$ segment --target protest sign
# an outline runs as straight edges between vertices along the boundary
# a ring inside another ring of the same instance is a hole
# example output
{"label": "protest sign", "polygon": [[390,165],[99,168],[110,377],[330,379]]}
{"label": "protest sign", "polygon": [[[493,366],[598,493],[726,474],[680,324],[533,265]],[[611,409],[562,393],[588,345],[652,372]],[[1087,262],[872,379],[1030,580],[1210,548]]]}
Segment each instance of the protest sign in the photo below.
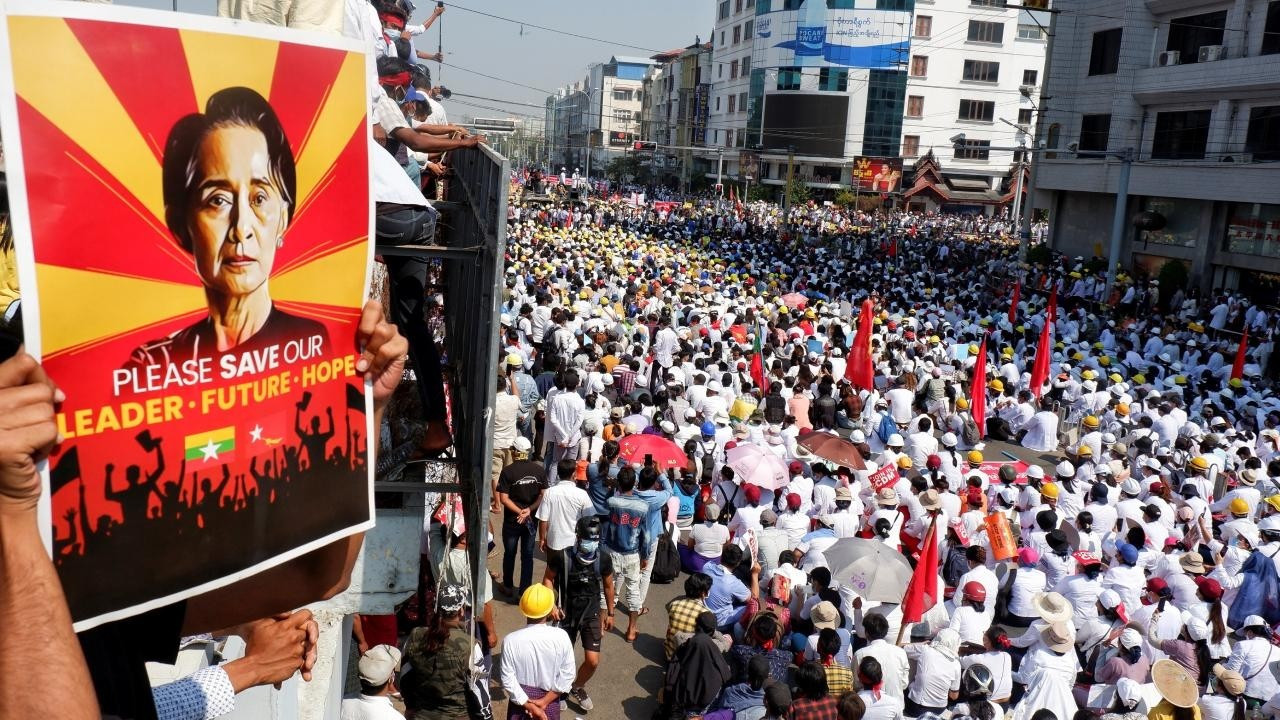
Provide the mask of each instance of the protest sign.
{"label": "protest sign", "polygon": [[48,464],[51,550],[78,630],[145,611],[221,586],[372,525],[369,400],[356,369],[355,333],[371,264],[366,59],[355,42],[216,18],[79,3],[7,1],[0,37],[0,103],[27,344],[68,397],[56,414],[63,442]]}
{"label": "protest sign", "polygon": [[1027,484],[1026,472],[1029,466],[1026,462],[1019,460],[1015,461],[984,461],[977,470],[988,478],[989,484],[994,485],[999,485],[1000,483],[998,475],[1000,467],[1007,464],[1014,467],[1016,474],[1014,484],[1019,486]]}
{"label": "protest sign", "polygon": [[873,490],[877,492],[882,488],[891,486],[895,484],[899,478],[898,471],[896,465],[891,464],[887,464],[873,473],[868,478]]}

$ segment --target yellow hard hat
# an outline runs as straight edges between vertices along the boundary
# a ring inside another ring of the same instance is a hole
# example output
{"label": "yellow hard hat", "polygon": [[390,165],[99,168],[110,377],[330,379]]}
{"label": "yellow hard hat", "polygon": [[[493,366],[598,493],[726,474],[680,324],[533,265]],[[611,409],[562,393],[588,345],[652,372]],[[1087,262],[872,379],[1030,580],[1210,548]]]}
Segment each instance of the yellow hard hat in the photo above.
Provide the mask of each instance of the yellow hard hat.
{"label": "yellow hard hat", "polygon": [[1083,355],[1080,351],[1075,351],[1071,356],[1073,360],[1077,361],[1081,361],[1083,359]]}
{"label": "yellow hard hat", "polygon": [[1004,387],[1003,383],[999,378],[989,381],[988,387],[993,390],[999,392],[1004,392]]}
{"label": "yellow hard hat", "polygon": [[1231,378],[1228,383],[1230,387],[1235,388],[1239,388],[1243,387],[1243,381],[1239,378]]}
{"label": "yellow hard hat", "polygon": [[1048,482],[1042,485],[1040,491],[1042,497],[1049,499],[1057,499],[1059,496],[1059,489],[1056,483]]}
{"label": "yellow hard hat", "polygon": [[963,397],[956,398],[956,405],[957,409],[962,410],[967,410],[969,407],[969,403],[967,399]]}
{"label": "yellow hard hat", "polygon": [[1091,369],[1086,369],[1082,372],[1081,376],[1083,380],[1092,380],[1096,379],[1097,373]]}
{"label": "yellow hard hat", "polygon": [[1146,381],[1145,374],[1140,373],[1133,376],[1132,381],[1137,385],[1143,385]]}
{"label": "yellow hard hat", "polygon": [[1099,419],[1096,416],[1090,415],[1083,419],[1082,423],[1085,427],[1092,428],[1098,428],[1100,423]]}
{"label": "yellow hard hat", "polygon": [[1207,471],[1209,467],[1209,464],[1206,458],[1202,456],[1196,456],[1191,460],[1189,464],[1192,469],[1203,471]]}
{"label": "yellow hard hat", "polygon": [[1177,385],[1185,385],[1188,379],[1183,375],[1178,375],[1174,377],[1174,383]]}
{"label": "yellow hard hat", "polygon": [[1101,366],[1106,367],[1110,365],[1111,360],[1109,356],[1105,355],[1099,357],[1098,361]]}
{"label": "yellow hard hat", "polygon": [[966,455],[968,462],[975,464],[981,464],[983,461],[983,456],[981,452],[977,450],[970,450]]}
{"label": "yellow hard hat", "polygon": [[1116,414],[1120,416],[1127,416],[1130,410],[1128,404],[1124,403],[1118,403],[1115,409]]}
{"label": "yellow hard hat", "polygon": [[1098,341],[1094,343],[1092,347],[1095,349],[1099,349],[1100,350],[1105,348],[1105,345],[1100,341]]}
{"label": "yellow hard hat", "polygon": [[1079,445],[1076,449],[1076,455],[1080,457],[1092,457],[1092,450],[1090,446],[1086,445]]}
{"label": "yellow hard hat", "polygon": [[1228,506],[1229,511],[1232,515],[1241,516],[1247,515],[1249,512],[1249,508],[1248,504],[1243,498],[1235,497],[1230,502]]}
{"label": "yellow hard hat", "polygon": [[1010,347],[1006,347],[1002,349],[1002,356],[1004,357],[1013,358],[1013,349]]}
{"label": "yellow hard hat", "polygon": [[976,355],[979,351],[978,345],[974,344],[970,344],[968,347],[968,352],[972,355]]}
{"label": "yellow hard hat", "polygon": [[1120,383],[1123,381],[1123,377],[1119,373],[1113,372],[1107,378],[1113,383]]}
{"label": "yellow hard hat", "polygon": [[1271,506],[1275,510],[1280,512],[1280,494],[1277,494],[1264,498],[1264,502]]}
{"label": "yellow hard hat", "polygon": [[807,319],[811,319],[816,318],[816,312],[812,309],[807,309],[804,314]]}
{"label": "yellow hard hat", "polygon": [[904,455],[899,457],[897,461],[897,465],[899,469],[913,469],[913,462],[909,456]]}
{"label": "yellow hard hat", "polygon": [[940,343],[940,337],[936,335],[932,335],[929,339],[929,344],[936,344]]}
{"label": "yellow hard hat", "polygon": [[550,614],[555,604],[554,592],[543,584],[535,584],[529,586],[522,595],[520,601],[520,610],[528,619],[541,619]]}

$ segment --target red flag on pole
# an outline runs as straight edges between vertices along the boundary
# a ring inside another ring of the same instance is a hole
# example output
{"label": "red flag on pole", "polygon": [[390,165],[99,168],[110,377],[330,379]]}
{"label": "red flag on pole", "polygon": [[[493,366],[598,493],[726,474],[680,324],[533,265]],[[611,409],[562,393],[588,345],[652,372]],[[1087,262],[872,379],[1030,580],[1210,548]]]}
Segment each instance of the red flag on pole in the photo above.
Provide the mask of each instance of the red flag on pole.
{"label": "red flag on pole", "polygon": [[869,390],[873,389],[874,379],[874,370],[871,355],[870,345],[872,330],[872,317],[873,307],[871,299],[867,298],[863,302],[859,316],[859,324],[848,356],[845,373],[845,377],[856,387]]}
{"label": "red flag on pole", "polygon": [[1243,379],[1243,370],[1246,359],[1248,338],[1248,328],[1246,327],[1239,344],[1230,377],[1230,379]]}
{"label": "red flag on pole", "polygon": [[936,519],[935,515],[923,540],[921,555],[912,575],[902,602],[902,621],[903,625],[920,621],[926,611],[932,608],[939,600],[938,568],[939,564]]}
{"label": "red flag on pole", "polygon": [[977,426],[980,437],[985,437],[985,397],[986,383],[985,379],[986,361],[986,336],[984,335],[981,342],[978,355],[974,367],[970,391],[970,410],[974,421]]}
{"label": "red flag on pole", "polygon": [[1048,377],[1050,358],[1052,347],[1052,334],[1053,326],[1052,315],[1047,315],[1040,337],[1030,377],[1031,391],[1037,400],[1041,397],[1044,385]]}
{"label": "red flag on pole", "polygon": [[764,392],[768,391],[767,379],[765,375],[762,353],[762,333],[761,328],[757,326],[753,343],[753,351],[750,362],[750,374],[753,382]]}
{"label": "red flag on pole", "polygon": [[1016,324],[1017,311],[1020,300],[1021,281],[1016,283],[1012,294],[1010,306],[1008,314],[1008,319],[1011,324]]}

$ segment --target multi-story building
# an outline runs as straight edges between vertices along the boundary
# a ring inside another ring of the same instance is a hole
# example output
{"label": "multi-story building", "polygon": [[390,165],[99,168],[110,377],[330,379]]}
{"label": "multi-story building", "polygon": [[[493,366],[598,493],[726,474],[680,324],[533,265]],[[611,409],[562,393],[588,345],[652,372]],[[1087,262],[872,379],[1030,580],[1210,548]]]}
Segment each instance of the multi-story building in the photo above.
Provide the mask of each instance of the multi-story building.
{"label": "multi-story building", "polygon": [[[711,39],[712,51],[710,60],[712,91],[708,116],[707,145],[719,148],[739,149],[745,145],[748,113],[750,83],[755,37],[756,0],[716,0],[716,21]],[[729,161],[736,167],[736,157]],[[734,149],[729,155],[737,156]]]}
{"label": "multi-story building", "polygon": [[[1069,255],[1108,255],[1109,232],[1119,193],[1127,195],[1119,256],[1108,259],[1155,274],[1170,259],[1189,265],[1194,284],[1205,290],[1217,287],[1236,288],[1273,300],[1280,285],[1280,146],[1280,0],[1079,0],[1057,18],[1046,93],[1049,98],[1044,118],[1046,151],[1038,163],[1035,205],[1050,208],[1050,244]],[[1158,214],[1165,224],[1160,230],[1136,230],[1129,220],[1142,211]],[[1121,183],[1125,163],[1130,171],[1126,188]]]}
{"label": "multi-story building", "polygon": [[[900,151],[908,168],[920,158],[929,156],[930,172],[917,172],[903,195],[909,206],[930,210],[940,209],[989,212],[1011,199],[1014,188],[1009,181],[1016,160],[1014,148],[1029,144],[1035,119],[1035,104],[1043,74],[1049,14],[1005,6],[1004,0],[916,0],[913,17]],[[965,137],[961,145],[953,144],[952,138],[962,133]]]}
{"label": "multi-story building", "polygon": [[613,156],[627,149],[640,133],[643,82],[648,69],[655,64],[651,59],[620,56],[613,56],[606,62],[589,65],[584,79],[559,89],[546,101],[548,142],[552,146],[553,164],[557,161],[570,172],[577,168],[586,173],[590,167],[602,168]]}
{"label": "multi-story building", "polygon": [[676,182],[685,188],[695,175],[705,172],[706,161],[690,148],[707,145],[709,138],[708,121],[712,96],[711,71],[711,45],[698,38],[693,45],[656,54],[651,58],[656,64],[650,69],[644,84],[644,100],[641,111],[643,124],[642,139],[658,145],[652,156],[642,159],[652,167],[654,176]]}

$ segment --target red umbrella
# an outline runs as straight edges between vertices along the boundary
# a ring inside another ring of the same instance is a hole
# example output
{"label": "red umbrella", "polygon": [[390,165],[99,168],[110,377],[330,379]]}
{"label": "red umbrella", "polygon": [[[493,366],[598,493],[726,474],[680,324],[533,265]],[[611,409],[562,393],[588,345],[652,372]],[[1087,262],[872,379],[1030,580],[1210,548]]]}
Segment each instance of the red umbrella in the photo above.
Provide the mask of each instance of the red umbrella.
{"label": "red umbrella", "polygon": [[841,437],[821,432],[815,432],[798,438],[798,444],[822,459],[857,470],[866,470],[865,462],[856,446],[850,441]]}
{"label": "red umbrella", "polygon": [[661,468],[683,468],[687,465],[688,459],[683,450],[672,441],[656,435],[639,434],[625,436],[620,442],[620,457],[627,462],[640,463],[644,462],[646,456],[651,456],[654,462]]}
{"label": "red umbrella", "polygon": [[782,302],[789,308],[794,309],[799,309],[804,307],[808,302],[808,298],[802,294],[794,292],[783,295],[781,298]]}

